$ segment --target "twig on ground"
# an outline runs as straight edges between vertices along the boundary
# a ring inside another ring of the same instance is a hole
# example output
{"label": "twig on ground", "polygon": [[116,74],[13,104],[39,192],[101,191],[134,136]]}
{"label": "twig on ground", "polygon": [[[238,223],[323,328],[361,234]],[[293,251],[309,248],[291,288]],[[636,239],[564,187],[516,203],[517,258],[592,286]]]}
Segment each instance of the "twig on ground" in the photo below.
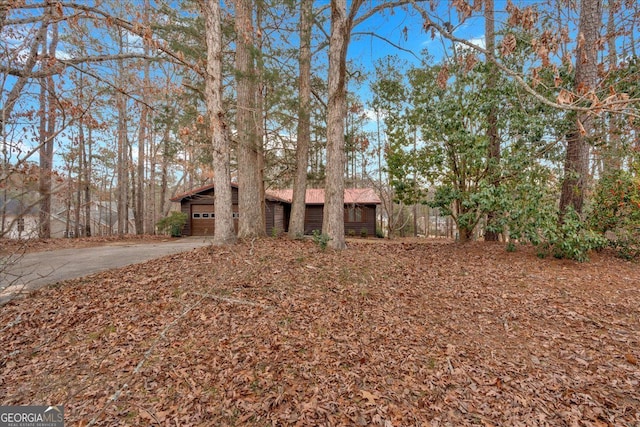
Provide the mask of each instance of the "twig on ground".
{"label": "twig on ground", "polygon": [[268,309],[272,309],[275,307],[264,304],[251,301],[234,298],[219,296],[221,295],[210,294],[206,293],[190,292],[190,294],[208,298],[215,299],[234,304],[248,305],[253,306],[260,307]]}

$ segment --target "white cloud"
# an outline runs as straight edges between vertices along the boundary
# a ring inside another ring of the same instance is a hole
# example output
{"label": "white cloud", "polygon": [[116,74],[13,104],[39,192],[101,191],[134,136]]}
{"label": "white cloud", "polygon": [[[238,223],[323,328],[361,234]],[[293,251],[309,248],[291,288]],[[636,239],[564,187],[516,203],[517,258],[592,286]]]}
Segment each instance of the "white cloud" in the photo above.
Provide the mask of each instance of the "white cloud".
{"label": "white cloud", "polygon": [[55,55],[57,59],[66,60],[72,59],[72,56],[67,53],[66,51],[58,50],[57,50]]}
{"label": "white cloud", "polygon": [[364,114],[368,121],[375,122],[376,122],[378,118],[383,121],[385,115],[384,112],[380,112],[377,114],[375,110],[370,108],[365,108],[364,113]]}
{"label": "white cloud", "polygon": [[471,38],[467,41],[483,49],[487,48],[486,47],[486,43],[485,38],[484,36],[480,36],[482,37]]}
{"label": "white cloud", "polygon": [[[475,37],[469,38],[468,37],[467,42],[472,44],[482,49],[486,48],[485,38],[482,36],[480,37]],[[460,51],[472,50],[473,49],[466,44],[459,43],[456,43],[456,45]]]}

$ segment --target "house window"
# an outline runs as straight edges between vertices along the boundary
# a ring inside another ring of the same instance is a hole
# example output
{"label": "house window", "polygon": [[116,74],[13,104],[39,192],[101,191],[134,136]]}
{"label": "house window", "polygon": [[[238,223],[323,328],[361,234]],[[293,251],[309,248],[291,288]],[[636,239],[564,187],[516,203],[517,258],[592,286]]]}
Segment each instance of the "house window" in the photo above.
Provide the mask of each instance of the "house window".
{"label": "house window", "polygon": [[209,213],[203,213],[202,216],[202,218],[209,218]]}
{"label": "house window", "polygon": [[199,213],[193,213],[193,218],[200,218],[201,216],[201,214]]}
{"label": "house window", "polygon": [[348,222],[363,222],[365,218],[364,217],[364,212],[362,207],[358,206],[348,206],[346,209],[346,216],[345,221]]}
{"label": "house window", "polygon": [[239,213],[238,212],[234,212],[233,214],[233,218],[236,219],[240,218],[239,217]]}

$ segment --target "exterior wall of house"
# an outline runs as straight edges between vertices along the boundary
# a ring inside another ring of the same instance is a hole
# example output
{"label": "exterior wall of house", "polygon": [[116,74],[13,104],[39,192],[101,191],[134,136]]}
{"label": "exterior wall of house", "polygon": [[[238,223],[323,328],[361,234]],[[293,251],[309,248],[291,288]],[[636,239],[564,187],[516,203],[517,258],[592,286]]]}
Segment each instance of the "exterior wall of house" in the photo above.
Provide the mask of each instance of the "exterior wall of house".
{"label": "exterior wall of house", "polygon": [[[214,189],[211,189],[186,198],[181,201],[181,212],[187,215],[188,220],[183,228],[182,235],[189,236],[193,234],[193,230],[192,223],[194,219],[192,215],[192,205],[206,205],[211,207],[210,211],[214,212]],[[233,212],[238,213],[238,190],[236,187],[232,187],[232,198]],[[211,229],[209,234],[213,235],[213,229]],[[235,222],[237,232],[237,218]]]}
{"label": "exterior wall of house", "polygon": [[278,235],[286,230],[285,226],[284,217],[284,206],[282,202],[267,200],[265,204],[265,217],[266,231],[267,235]]}
{"label": "exterior wall of house", "polygon": [[355,206],[356,209],[360,209],[360,213],[356,215],[353,211],[349,213],[349,210],[355,208],[352,206],[347,206],[345,208],[345,234],[348,236],[362,236],[365,231],[368,237],[374,237],[376,230],[376,205]]}
{"label": "exterior wall of house", "polygon": [[[361,236],[365,229],[368,237],[375,237],[376,227],[376,205],[368,205],[356,206],[361,212],[356,216],[350,216],[348,211],[351,206],[345,205],[345,231],[346,235]],[[305,234],[309,235],[313,233],[313,230],[322,230],[323,212],[323,205],[307,205],[305,213]]]}
{"label": "exterior wall of house", "polygon": [[19,217],[15,215],[5,215],[5,230],[2,236],[3,238],[14,239],[27,239],[38,238],[38,218],[33,215],[30,214],[22,216],[21,224],[19,224]]}
{"label": "exterior wall of house", "polygon": [[[346,235],[361,236],[366,230],[366,235],[370,237],[375,236],[376,228],[376,204],[369,205],[345,205],[345,231]],[[265,219],[266,231],[267,235],[279,234],[288,230],[291,208],[290,203],[269,199],[265,201]],[[210,189],[181,200],[181,211],[187,215],[188,220],[182,231],[183,235],[193,235],[194,231],[193,222],[193,211],[213,213],[214,190]],[[315,230],[322,231],[323,211],[323,205],[307,205],[305,212],[305,234],[310,235]],[[232,200],[234,213],[238,213],[238,187],[232,187]],[[202,233],[205,228],[207,235],[213,234],[214,221],[212,219],[210,226],[204,228],[197,226],[195,232]],[[206,221],[199,217],[198,221]],[[192,208],[195,205],[199,205],[196,209]],[[236,225],[237,232],[237,220]]]}
{"label": "exterior wall of house", "polygon": [[305,210],[304,229],[304,233],[307,235],[311,235],[314,230],[322,231],[323,213],[323,205],[307,205]]}

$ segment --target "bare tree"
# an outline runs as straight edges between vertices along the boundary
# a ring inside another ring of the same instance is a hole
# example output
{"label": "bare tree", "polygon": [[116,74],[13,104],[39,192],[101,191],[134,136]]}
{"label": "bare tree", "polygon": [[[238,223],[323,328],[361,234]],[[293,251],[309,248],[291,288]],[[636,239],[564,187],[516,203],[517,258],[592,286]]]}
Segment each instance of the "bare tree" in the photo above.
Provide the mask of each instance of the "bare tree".
{"label": "bare tree", "polygon": [[[574,128],[567,137],[567,148],[564,167],[564,176],[560,201],[560,211],[563,216],[569,207],[573,208],[578,214],[582,212],[586,192],[588,187],[589,169],[589,156],[590,148],[588,139],[593,133],[593,117],[590,111],[576,113]],[[596,88],[598,76],[598,42],[602,25],[602,0],[581,0],[578,43],[576,55],[574,89],[577,94],[589,100]]]}
{"label": "bare tree", "polygon": [[[347,16],[346,0],[331,0],[331,27],[329,51],[329,64],[327,130],[325,203],[323,213],[323,231],[330,239],[328,246],[335,249],[342,249],[346,247],[344,232],[344,183],[345,147],[344,131],[346,112],[346,56],[351,33],[351,28],[353,16]],[[363,2],[360,0],[354,0],[351,6],[352,10],[351,15],[355,14]]]}
{"label": "bare tree", "polygon": [[[134,214],[136,229],[136,234],[144,234],[145,220],[144,222],[145,210],[145,147],[149,139],[149,121],[150,109],[148,103],[150,86],[150,61],[144,61],[143,74],[143,81],[141,97],[143,101],[141,107],[139,128],[138,141],[138,151],[136,184],[136,198],[134,202]],[[143,11],[143,25],[149,26],[150,22],[150,5],[149,0],[144,0]],[[144,43],[144,49],[145,55],[149,56],[150,52],[148,43]]]}
{"label": "bare tree", "polygon": [[[40,196],[39,217],[39,238],[51,238],[51,213],[52,201],[51,192],[52,188],[51,181],[53,162],[53,154],[57,104],[55,86],[52,75],[41,78],[41,93],[40,100],[41,106],[40,115],[40,166],[39,189]],[[51,69],[55,56],[59,38],[58,25],[55,20],[56,8],[52,5],[47,8],[47,13],[53,22],[51,26],[51,39],[47,53],[46,36],[42,48],[46,59],[43,64],[44,69]]]}
{"label": "bare tree", "polygon": [[[128,190],[129,186],[128,167],[129,163],[127,129],[127,102],[124,93],[120,92],[116,92],[116,105],[118,117],[117,124],[117,156],[118,161],[117,166],[117,214],[118,220],[117,233],[121,236],[128,232],[128,209],[129,203]],[[125,69],[123,59],[118,59],[118,80],[123,83],[125,76]],[[122,53],[123,45],[123,29],[118,28],[120,54]]]}
{"label": "bare tree", "polygon": [[326,175],[325,194],[325,202],[323,214],[323,228],[322,232],[330,238],[328,245],[335,249],[342,249],[346,247],[344,232],[344,174],[346,157],[345,152],[345,120],[347,112],[346,99],[346,81],[347,71],[346,60],[352,29],[370,17],[384,10],[413,3],[415,0],[401,0],[381,3],[369,9],[358,17],[359,11],[364,2],[363,0],[353,0],[347,12],[346,0],[332,0],[330,4],[331,14],[331,28],[329,46],[329,66],[327,120]]}
{"label": "bare tree", "polygon": [[214,182],[215,186],[214,201],[215,226],[214,235],[214,243],[219,245],[233,243],[236,239],[233,221],[231,184],[230,173],[230,150],[223,106],[222,91],[222,59],[223,51],[220,7],[219,0],[204,0],[203,6],[206,22],[207,62],[205,77],[205,92],[213,149]]}
{"label": "bare tree", "polygon": [[300,42],[299,65],[299,98],[296,156],[296,167],[293,184],[293,196],[289,228],[289,237],[295,237],[304,233],[304,221],[306,205],[305,200],[310,141],[311,137],[310,130],[311,78],[311,32],[313,21],[313,0],[301,0],[300,7]]}
{"label": "bare tree", "polygon": [[262,142],[258,140],[257,121],[262,119],[257,117],[256,100],[256,75],[254,53],[254,38],[252,0],[235,0],[236,52],[236,72],[237,113],[236,117],[237,137],[237,150],[239,197],[239,212],[240,210],[238,237],[247,238],[265,235],[264,218],[262,207],[264,196],[262,189],[262,177],[260,176],[259,157]]}

